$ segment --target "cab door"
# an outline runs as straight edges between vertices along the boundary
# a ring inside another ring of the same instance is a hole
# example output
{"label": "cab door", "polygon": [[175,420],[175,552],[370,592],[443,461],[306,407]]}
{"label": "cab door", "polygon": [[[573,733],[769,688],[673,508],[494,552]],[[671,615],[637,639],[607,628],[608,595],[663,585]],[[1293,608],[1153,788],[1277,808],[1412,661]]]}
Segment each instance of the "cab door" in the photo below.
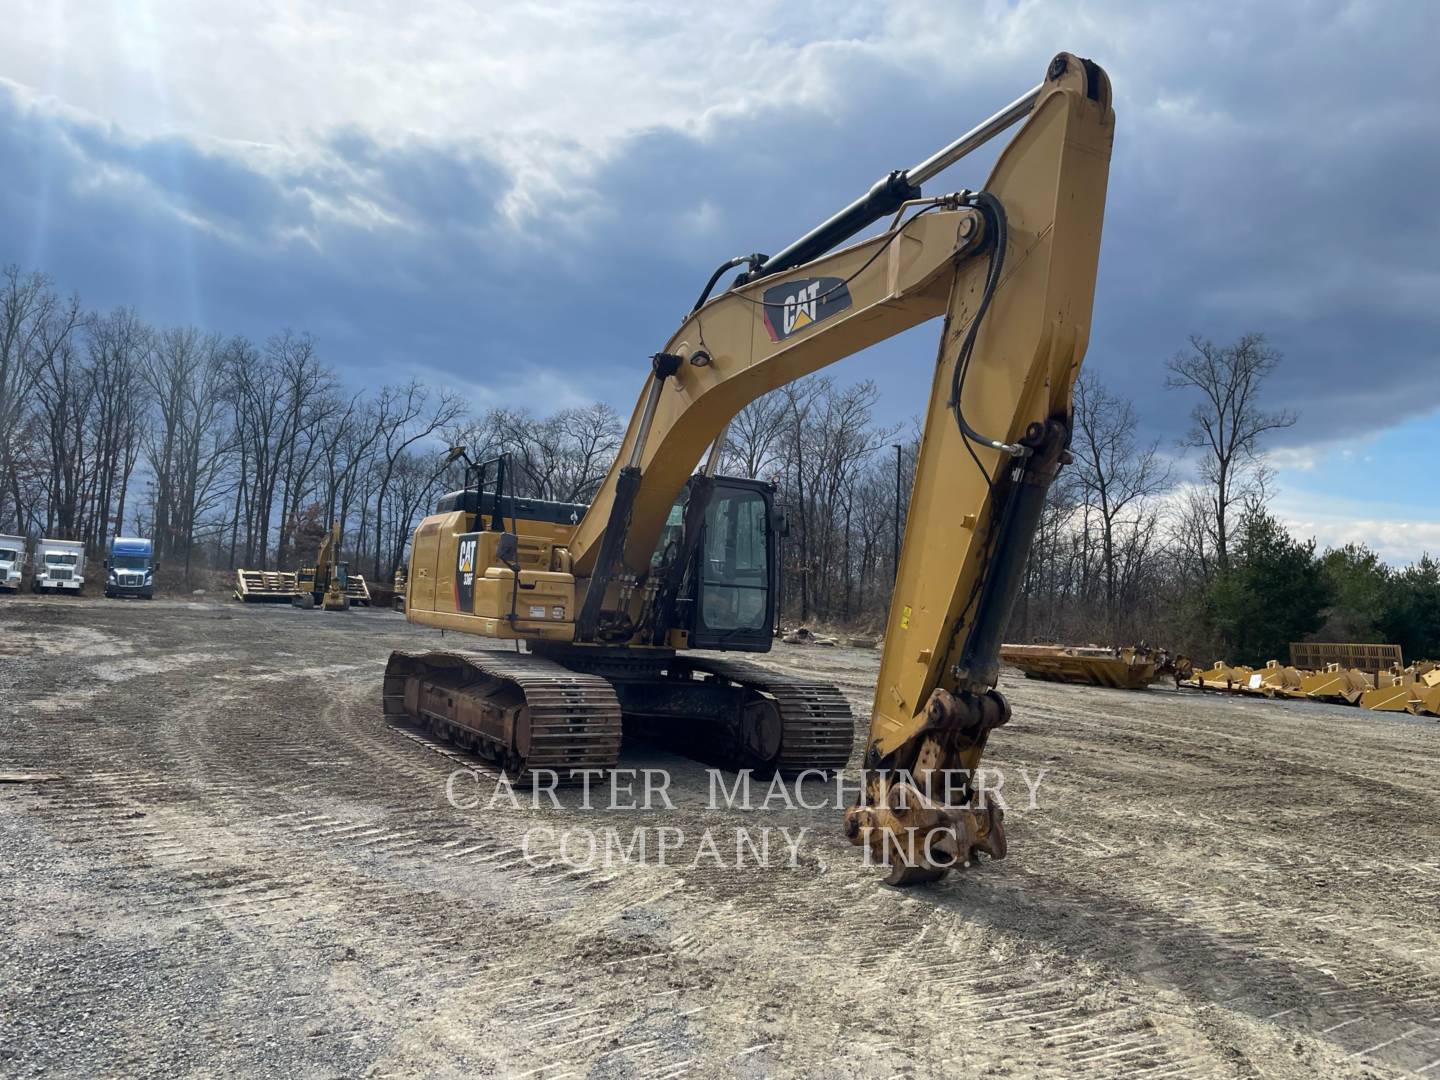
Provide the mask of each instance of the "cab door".
{"label": "cab door", "polygon": [[762,482],[718,477],[706,511],[704,528],[692,573],[692,622],[689,641],[690,647],[745,651],[768,651],[772,640],[775,611],[775,540],[772,528],[772,487]]}

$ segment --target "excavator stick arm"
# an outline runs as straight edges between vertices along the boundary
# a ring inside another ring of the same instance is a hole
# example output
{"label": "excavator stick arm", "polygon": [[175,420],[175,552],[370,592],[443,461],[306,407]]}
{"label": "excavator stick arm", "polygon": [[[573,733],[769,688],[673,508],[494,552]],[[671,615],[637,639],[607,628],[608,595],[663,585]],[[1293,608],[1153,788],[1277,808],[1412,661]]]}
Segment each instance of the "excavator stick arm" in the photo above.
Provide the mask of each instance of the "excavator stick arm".
{"label": "excavator stick arm", "polygon": [[[984,266],[970,267],[953,277],[923,433],[872,718],[872,749],[877,760],[892,753],[924,729],[928,701],[937,688],[953,694],[982,694],[995,684],[1001,632],[1033,534],[1035,515],[1068,443],[1072,389],[1088,342],[1113,128],[1108,82],[1098,68],[1075,62],[1048,83],[1027,123],[1004,150],[985,188],[1002,208],[1008,240],[1001,273],[967,357],[962,354],[987,288]],[[984,445],[960,428],[957,410],[973,432],[1016,448],[1013,452]]]}

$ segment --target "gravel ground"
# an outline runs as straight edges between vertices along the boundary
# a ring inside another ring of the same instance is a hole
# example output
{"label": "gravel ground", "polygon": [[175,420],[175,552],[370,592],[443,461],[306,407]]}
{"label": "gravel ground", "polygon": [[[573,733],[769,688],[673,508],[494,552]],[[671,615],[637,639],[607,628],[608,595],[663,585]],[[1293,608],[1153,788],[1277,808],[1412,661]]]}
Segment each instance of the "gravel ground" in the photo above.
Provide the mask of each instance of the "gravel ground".
{"label": "gravel ground", "polygon": [[[710,778],[700,765],[627,743],[621,766],[670,770],[673,809],[585,810],[569,791],[558,806],[512,806],[426,739],[386,726],[379,713],[380,675],[388,650],[439,639],[387,611],[336,614],[206,603],[39,599],[0,599],[0,773],[63,774],[61,779],[0,784],[0,1075],[561,1076],[1440,1076],[1440,724],[1335,707],[1168,692],[1128,693],[1003,680],[1016,718],[992,739],[992,763],[1007,770],[1010,855],[921,890],[889,890],[843,838],[835,809],[707,809]],[[767,662],[832,678],[867,716],[876,653],[780,645]],[[646,863],[587,864],[579,836],[680,829],[666,864]],[[734,831],[774,828],[770,866],[734,869]],[[1044,776],[1029,810],[1019,773]],[[709,828],[722,857],[706,857],[698,840]],[[573,865],[551,861],[566,834]],[[800,838],[793,861],[778,829]]]}

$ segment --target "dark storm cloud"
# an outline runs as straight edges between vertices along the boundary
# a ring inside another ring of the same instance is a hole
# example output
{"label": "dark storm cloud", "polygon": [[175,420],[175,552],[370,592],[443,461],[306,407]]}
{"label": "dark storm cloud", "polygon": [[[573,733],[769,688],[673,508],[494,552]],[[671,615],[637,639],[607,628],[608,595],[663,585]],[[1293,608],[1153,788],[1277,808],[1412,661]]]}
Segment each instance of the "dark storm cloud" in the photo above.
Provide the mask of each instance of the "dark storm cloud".
{"label": "dark storm cloud", "polygon": [[[977,77],[875,49],[831,58],[825,100],[798,105],[778,100],[708,122],[702,135],[659,129],[630,136],[593,169],[535,192],[475,149],[421,138],[382,146],[360,130],[332,133],[305,161],[203,149],[178,138],[141,140],[0,94],[0,258],[43,268],[95,305],[134,303],[153,321],[199,321],[211,329],[262,336],[283,325],[315,331],[328,357],[362,381],[391,376],[403,364],[450,373],[470,386],[524,368],[553,370],[628,410],[649,354],[664,341],[714,264],[733,254],[778,248],[868,187],[883,172],[912,164],[1038,79],[1046,53]],[[1151,26],[1093,50],[1115,81],[1119,121],[1089,363],[1136,402],[1153,433],[1172,437],[1189,403],[1163,390],[1162,363],[1194,332],[1222,340],[1259,329],[1287,356],[1271,395],[1303,417],[1286,439],[1301,444],[1354,435],[1432,409],[1436,353],[1440,212],[1429,192],[1440,169],[1440,142],[1424,50],[1435,19],[1424,5],[1375,13],[1328,4],[1221,21],[1179,6]],[[848,378],[883,373],[887,413],[898,420],[916,411],[934,341],[922,330],[845,369]],[[979,186],[988,160],[980,158],[934,187]],[[533,196],[531,210],[507,219],[504,206],[517,194]]]}
{"label": "dark storm cloud", "polygon": [[19,103],[13,95],[0,93],[0,161],[7,163],[0,195],[0,259],[46,270],[62,289],[79,291],[90,305],[133,304],[155,322],[202,322],[207,328],[262,337],[282,326],[310,328],[321,338],[332,361],[360,376],[405,363],[447,364],[472,359],[481,348],[476,326],[515,311],[521,291],[474,254],[498,251],[483,238],[495,226],[500,172],[484,159],[422,146],[387,150],[354,133],[337,136],[316,163],[262,172],[177,139],[132,140],[115,131]]}

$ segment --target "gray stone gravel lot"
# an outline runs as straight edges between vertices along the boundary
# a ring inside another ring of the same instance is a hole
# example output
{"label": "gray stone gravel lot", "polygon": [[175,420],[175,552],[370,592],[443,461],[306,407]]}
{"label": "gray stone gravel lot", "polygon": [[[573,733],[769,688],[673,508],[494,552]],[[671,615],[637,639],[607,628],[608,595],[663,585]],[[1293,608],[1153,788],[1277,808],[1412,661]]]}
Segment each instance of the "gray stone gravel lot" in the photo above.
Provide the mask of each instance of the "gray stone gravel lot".
{"label": "gray stone gravel lot", "polygon": [[[446,781],[461,763],[381,720],[380,677],[388,650],[440,639],[383,610],[339,614],[158,600],[152,603],[0,598],[0,773],[63,773],[54,781],[0,785],[0,1076],[581,1076],[1440,1077],[1440,724],[1343,708],[1168,692],[1128,693],[1003,680],[1016,716],[990,743],[994,765],[1045,773],[1035,810],[1011,812],[1009,860],[982,865],[925,890],[894,892],[861,865],[833,810],[707,810],[709,779],[701,765],[628,743],[621,766],[671,770],[671,812],[496,805],[459,811],[446,800]],[[549,866],[555,836],[662,826],[684,831],[688,846],[669,865]],[[690,858],[699,835],[760,827],[805,830],[793,864],[737,870]],[[877,654],[780,645],[767,662],[832,678],[866,716]]]}

